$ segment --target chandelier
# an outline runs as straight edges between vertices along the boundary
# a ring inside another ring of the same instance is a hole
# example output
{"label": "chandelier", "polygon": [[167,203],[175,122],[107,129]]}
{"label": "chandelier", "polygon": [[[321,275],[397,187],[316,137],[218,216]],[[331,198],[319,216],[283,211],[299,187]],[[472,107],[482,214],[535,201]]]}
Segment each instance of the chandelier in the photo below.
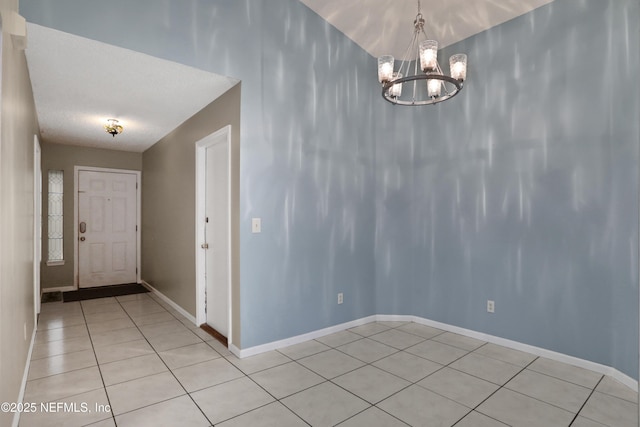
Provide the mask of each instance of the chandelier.
{"label": "chandelier", "polygon": [[438,42],[434,40],[429,40],[424,30],[425,20],[421,12],[420,0],[418,0],[418,12],[414,21],[414,29],[413,36],[402,59],[398,70],[394,72],[395,58],[390,55],[385,55],[378,58],[378,78],[382,86],[382,95],[384,99],[393,104],[397,105],[418,106],[435,104],[452,98],[462,90],[467,70],[467,56],[463,54],[456,54],[450,57],[449,61],[450,69],[450,76],[444,74],[437,60]]}
{"label": "chandelier", "polygon": [[107,122],[104,126],[106,132],[110,134],[114,137],[119,134],[123,132],[123,126],[119,124],[119,121],[115,119],[108,119]]}

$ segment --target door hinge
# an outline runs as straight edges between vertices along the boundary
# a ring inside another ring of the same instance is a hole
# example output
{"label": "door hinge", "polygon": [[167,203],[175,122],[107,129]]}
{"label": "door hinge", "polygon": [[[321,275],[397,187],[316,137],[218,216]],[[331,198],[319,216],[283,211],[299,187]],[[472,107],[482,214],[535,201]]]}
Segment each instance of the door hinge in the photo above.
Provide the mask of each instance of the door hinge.
{"label": "door hinge", "polygon": [[138,189],[138,184],[136,181],[136,189]]}
{"label": "door hinge", "polygon": [[136,275],[138,272],[138,268],[136,268]]}
{"label": "door hinge", "polygon": [[205,222],[208,223],[209,222],[209,218],[207,217],[206,216]]}
{"label": "door hinge", "polygon": [[138,231],[138,227],[136,224],[135,231]]}
{"label": "door hinge", "polygon": [[205,287],[205,293],[204,306],[204,310],[206,316],[207,310],[207,292]]}

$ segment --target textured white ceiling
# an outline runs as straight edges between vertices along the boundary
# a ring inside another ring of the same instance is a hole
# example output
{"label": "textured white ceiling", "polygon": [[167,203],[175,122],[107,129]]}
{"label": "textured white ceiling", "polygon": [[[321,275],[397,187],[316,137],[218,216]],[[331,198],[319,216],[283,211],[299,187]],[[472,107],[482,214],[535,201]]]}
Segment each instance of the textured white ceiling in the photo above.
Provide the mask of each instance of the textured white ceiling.
{"label": "textured white ceiling", "polygon": [[[176,63],[33,24],[28,24],[28,46],[26,54],[42,138],[44,142],[141,152],[148,148],[237,83],[234,79],[214,74]],[[103,126],[108,118],[116,118],[124,128],[123,133],[114,137],[106,133]]]}
{"label": "textured white ceiling", "polygon": [[[397,58],[403,58],[413,32],[413,23],[418,10],[418,0],[300,0],[369,53],[375,57],[390,54]],[[421,0],[421,10],[426,21],[425,30],[428,37],[437,40],[440,48],[450,45],[528,12],[554,0]]]}

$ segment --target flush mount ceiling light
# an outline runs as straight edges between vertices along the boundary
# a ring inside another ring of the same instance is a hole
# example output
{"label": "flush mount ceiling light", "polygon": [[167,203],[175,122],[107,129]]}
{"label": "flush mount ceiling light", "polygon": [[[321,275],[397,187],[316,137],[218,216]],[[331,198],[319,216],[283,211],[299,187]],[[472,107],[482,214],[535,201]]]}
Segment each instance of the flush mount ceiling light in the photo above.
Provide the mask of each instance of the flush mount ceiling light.
{"label": "flush mount ceiling light", "polygon": [[397,71],[394,71],[395,59],[390,55],[385,55],[378,58],[378,78],[382,86],[382,97],[394,105],[418,106],[435,104],[452,98],[462,90],[467,70],[467,56],[463,54],[457,54],[450,57],[450,76],[444,74],[437,60],[438,42],[434,40],[429,40],[424,30],[425,20],[421,12],[420,0],[418,0],[418,12],[414,22],[414,33],[403,58]]}
{"label": "flush mount ceiling light", "polygon": [[106,124],[104,126],[106,132],[110,134],[114,137],[119,134],[123,132],[123,126],[120,125],[118,120],[114,119],[108,119]]}

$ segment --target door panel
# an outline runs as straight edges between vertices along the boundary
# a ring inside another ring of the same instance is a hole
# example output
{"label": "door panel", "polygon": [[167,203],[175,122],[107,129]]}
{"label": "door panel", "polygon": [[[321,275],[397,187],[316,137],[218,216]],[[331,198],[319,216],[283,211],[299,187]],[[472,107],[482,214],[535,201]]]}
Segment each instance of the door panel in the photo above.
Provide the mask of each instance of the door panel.
{"label": "door panel", "polygon": [[224,336],[228,338],[229,323],[229,229],[229,147],[225,137],[223,142],[209,146],[206,150],[206,198],[205,205],[207,221],[205,225],[205,240],[208,245],[206,256],[205,268],[207,296],[207,323]]}
{"label": "door panel", "polygon": [[[136,245],[137,241],[136,225],[137,211],[137,191],[136,187],[137,179],[136,174],[88,171],[79,171],[78,176],[79,191],[78,198],[78,223],[79,231],[78,254],[79,288],[92,287],[136,282],[137,276],[136,267],[137,255]],[[82,227],[83,222],[87,228]]]}

